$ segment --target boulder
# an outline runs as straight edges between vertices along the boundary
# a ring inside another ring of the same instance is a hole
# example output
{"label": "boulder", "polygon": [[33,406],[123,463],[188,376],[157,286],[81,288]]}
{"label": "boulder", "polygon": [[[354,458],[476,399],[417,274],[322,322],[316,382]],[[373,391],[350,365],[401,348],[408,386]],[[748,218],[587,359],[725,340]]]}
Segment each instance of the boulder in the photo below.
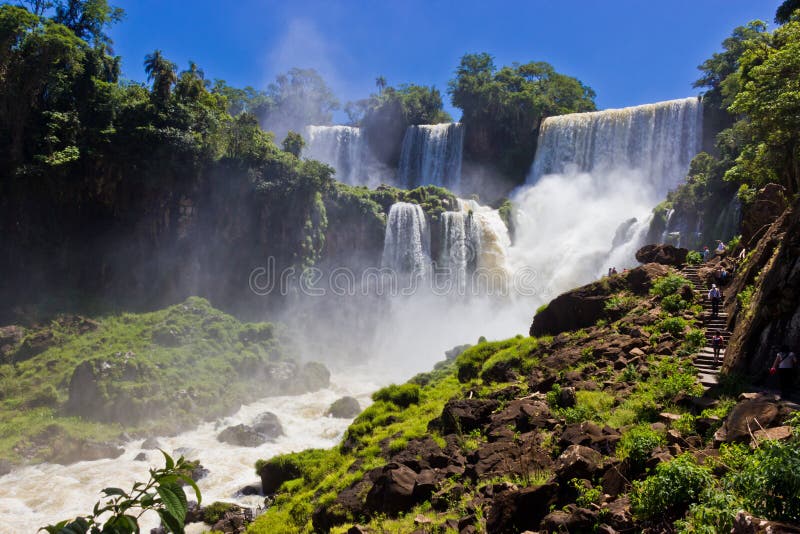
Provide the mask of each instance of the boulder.
{"label": "boulder", "polygon": [[602,467],[603,457],[600,453],[588,447],[580,445],[571,445],[560,455],[556,462],[555,474],[559,480],[566,484],[573,478],[592,479],[597,471]]}
{"label": "boulder", "polygon": [[337,400],[326,410],[325,415],[333,418],[350,419],[355,417],[362,411],[357,399],[351,396],[346,396]]}
{"label": "boulder", "polygon": [[9,473],[10,473],[13,468],[13,466],[10,462],[6,460],[0,459],[0,476],[3,476]]}
{"label": "boulder", "polygon": [[261,479],[262,490],[265,495],[271,495],[275,493],[284,482],[300,477],[301,473],[297,467],[292,462],[280,462],[268,461],[263,463],[259,469],[258,473]]}
{"label": "boulder", "polygon": [[440,417],[431,421],[428,426],[440,429],[442,434],[467,433],[473,430],[481,428],[489,423],[491,414],[498,408],[499,402],[495,400],[477,399],[451,399],[445,405]]}
{"label": "boulder", "polygon": [[260,435],[264,437],[266,441],[273,441],[284,434],[282,426],[276,414],[269,412],[263,412],[257,416],[252,425],[253,429]]}
{"label": "boulder", "polygon": [[658,264],[678,267],[685,264],[688,253],[688,249],[682,248],[678,248],[668,244],[651,244],[643,247],[638,250],[635,255],[636,259],[641,263],[658,263]]}
{"label": "boulder", "polygon": [[736,516],[733,525],[732,534],[796,534],[800,533],[800,526],[761,519],[754,516],[744,511],[739,511]]}
{"label": "boulder", "polygon": [[550,532],[592,532],[593,528],[597,522],[598,516],[598,512],[584,508],[578,508],[569,512],[565,511],[555,511],[547,515],[542,521],[542,526],[545,531]]}
{"label": "boulder", "polygon": [[152,450],[159,449],[163,448],[161,444],[157,438],[153,437],[148,437],[150,438],[145,439],[141,446],[141,450]]}
{"label": "boulder", "polygon": [[739,402],[731,411],[722,426],[715,434],[714,439],[718,442],[741,442],[750,440],[751,434],[762,428],[768,428],[779,415],[779,408],[776,402],[768,398],[756,398]]}
{"label": "boulder", "polygon": [[486,531],[495,533],[520,532],[527,530],[539,530],[539,525],[543,518],[549,513],[551,504],[554,504],[558,489],[558,485],[554,483],[548,483],[543,485],[506,491],[494,497],[486,521]]}
{"label": "boulder", "polygon": [[366,497],[366,503],[369,509],[375,512],[383,513],[393,516],[401,512],[409,510],[415,503],[414,489],[416,484],[417,474],[411,469],[402,464],[390,463],[385,466]]}
{"label": "boulder", "polygon": [[124,453],[124,449],[112,443],[100,442],[94,442],[81,439],[76,440],[72,439],[63,439],[58,442],[58,448],[47,460],[54,463],[66,465],[82,461],[92,461],[102,459],[112,459],[117,458]]}

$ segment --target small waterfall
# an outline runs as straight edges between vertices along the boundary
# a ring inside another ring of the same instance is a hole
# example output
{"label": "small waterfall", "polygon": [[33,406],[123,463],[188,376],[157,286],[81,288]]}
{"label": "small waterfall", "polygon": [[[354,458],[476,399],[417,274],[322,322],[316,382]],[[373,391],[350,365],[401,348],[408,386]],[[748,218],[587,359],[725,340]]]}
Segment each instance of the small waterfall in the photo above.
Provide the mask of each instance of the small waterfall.
{"label": "small waterfall", "polygon": [[612,170],[635,169],[640,172],[644,181],[654,189],[660,198],[683,181],[692,158],[699,150],[702,137],[702,105],[696,97],[639,106],[588,113],[570,114],[546,118],[541,126],[535,159],[527,183],[535,184],[545,175],[575,172],[606,173]]}
{"label": "small waterfall", "polygon": [[335,178],[341,182],[351,185],[371,185],[368,174],[373,163],[369,154],[369,149],[360,129],[355,127],[336,125],[338,126],[307,126],[306,131],[306,146],[303,152],[304,157],[321,161],[333,167],[336,171]]}
{"label": "small waterfall", "polygon": [[387,221],[382,262],[382,267],[389,268],[401,273],[428,274],[430,266],[430,233],[424,213],[420,205],[402,202],[398,202],[391,206]]}
{"label": "small waterfall", "polygon": [[403,140],[397,178],[398,185],[409,189],[424,185],[436,185],[446,187],[452,190],[457,190],[460,184],[464,131],[461,123],[445,123],[433,125],[417,125],[408,127]]}

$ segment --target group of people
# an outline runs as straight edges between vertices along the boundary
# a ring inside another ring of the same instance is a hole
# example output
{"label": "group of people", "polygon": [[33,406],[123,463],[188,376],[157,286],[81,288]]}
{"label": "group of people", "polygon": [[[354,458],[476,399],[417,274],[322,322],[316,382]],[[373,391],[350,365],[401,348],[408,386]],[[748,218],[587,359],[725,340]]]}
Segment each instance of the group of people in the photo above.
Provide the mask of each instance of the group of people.
{"label": "group of people", "polygon": [[[724,255],[727,250],[726,245],[720,240],[716,240],[717,245],[714,252],[715,255]],[[702,252],[701,252],[704,263],[710,259],[711,253],[708,246],[704,246]]]}

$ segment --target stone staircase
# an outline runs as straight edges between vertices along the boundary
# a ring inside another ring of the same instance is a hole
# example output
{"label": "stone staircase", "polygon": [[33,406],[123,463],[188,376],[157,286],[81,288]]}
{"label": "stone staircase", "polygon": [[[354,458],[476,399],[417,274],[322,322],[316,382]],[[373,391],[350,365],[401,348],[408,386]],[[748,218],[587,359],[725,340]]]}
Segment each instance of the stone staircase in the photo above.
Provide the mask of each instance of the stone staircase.
{"label": "stone staircase", "polygon": [[[682,270],[682,274],[693,283],[695,293],[703,304],[703,323],[706,339],[706,344],[692,359],[694,365],[698,371],[698,379],[703,386],[710,387],[718,383],[719,370],[724,360],[725,350],[728,345],[731,333],[726,329],[727,319],[727,314],[721,311],[717,317],[712,317],[712,305],[707,296],[708,290],[698,274],[699,266],[686,265]],[[716,330],[719,330],[724,341],[718,361],[715,365],[711,340]]]}

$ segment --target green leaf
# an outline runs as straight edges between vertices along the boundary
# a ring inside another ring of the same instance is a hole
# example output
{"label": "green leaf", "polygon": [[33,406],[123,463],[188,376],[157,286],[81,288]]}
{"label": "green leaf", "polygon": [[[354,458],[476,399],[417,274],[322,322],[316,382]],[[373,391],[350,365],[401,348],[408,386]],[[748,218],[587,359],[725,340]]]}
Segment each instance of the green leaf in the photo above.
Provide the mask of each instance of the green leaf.
{"label": "green leaf", "polygon": [[159,449],[160,451],[163,455],[165,459],[166,465],[165,469],[167,470],[171,470],[175,467],[175,463],[171,456],[161,449]]}
{"label": "green leaf", "polygon": [[[170,515],[172,516],[182,524],[185,519],[187,509],[186,505],[179,497],[172,486],[158,486],[157,491]],[[183,489],[178,488],[180,493],[183,494]]]}
{"label": "green leaf", "polygon": [[167,531],[176,534],[184,534],[184,527],[183,523],[179,521],[165,510],[157,510],[158,513]]}

